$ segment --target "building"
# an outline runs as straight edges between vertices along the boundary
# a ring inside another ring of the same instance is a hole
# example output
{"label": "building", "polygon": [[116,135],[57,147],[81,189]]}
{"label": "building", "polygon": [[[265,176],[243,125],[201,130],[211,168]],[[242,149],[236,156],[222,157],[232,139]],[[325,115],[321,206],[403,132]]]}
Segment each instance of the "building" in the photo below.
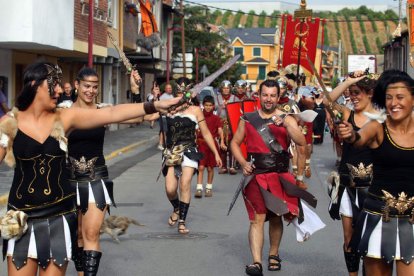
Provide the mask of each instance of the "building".
{"label": "building", "polygon": [[[9,106],[13,106],[15,97],[21,89],[24,68],[29,64],[39,60],[49,61],[60,65],[63,71],[64,82],[74,83],[77,73],[83,66],[87,65],[88,57],[89,0],[44,0],[40,1],[23,0],[19,1],[0,1],[0,25],[4,27],[0,33],[0,78],[6,83],[5,90]],[[152,53],[140,48],[136,44],[140,23],[140,8],[136,0],[93,0],[94,7],[93,32],[93,66],[99,74],[100,82],[98,101],[115,104],[128,102],[126,91],[129,86],[129,78],[125,73],[126,71],[119,54],[108,37],[107,32],[111,33],[126,55],[136,67],[144,81],[141,93],[145,95],[150,92],[152,80],[165,78],[167,52],[164,43],[153,49]],[[167,35],[167,28],[171,24],[172,0],[154,0],[152,10],[159,25],[160,36],[165,42]]]}
{"label": "building", "polygon": [[260,80],[264,80],[268,72],[272,70],[276,70],[279,57],[279,41],[278,43],[279,35],[278,28],[236,28],[232,29],[227,29],[227,34],[230,39],[234,55],[240,54],[239,62],[240,62],[242,70],[240,77],[255,85]]}
{"label": "building", "polygon": [[402,32],[400,37],[396,37],[391,41],[387,42],[384,46],[384,70],[391,69],[398,69],[406,72],[412,77],[414,77],[414,60],[412,64],[410,62],[410,51],[409,42],[408,29]]}

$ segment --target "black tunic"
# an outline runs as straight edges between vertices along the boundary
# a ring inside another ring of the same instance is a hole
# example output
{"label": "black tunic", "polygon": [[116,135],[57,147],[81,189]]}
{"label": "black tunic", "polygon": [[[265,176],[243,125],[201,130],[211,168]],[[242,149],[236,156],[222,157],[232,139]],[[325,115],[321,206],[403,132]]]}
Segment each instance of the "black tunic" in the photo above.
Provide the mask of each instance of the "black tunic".
{"label": "black tunic", "polygon": [[382,189],[396,196],[403,191],[410,197],[414,196],[414,148],[406,148],[398,146],[392,139],[387,128],[386,123],[383,123],[384,133],[384,139],[381,145],[372,151],[374,160],[374,175],[373,182],[369,190],[370,193],[379,196],[383,196]]}

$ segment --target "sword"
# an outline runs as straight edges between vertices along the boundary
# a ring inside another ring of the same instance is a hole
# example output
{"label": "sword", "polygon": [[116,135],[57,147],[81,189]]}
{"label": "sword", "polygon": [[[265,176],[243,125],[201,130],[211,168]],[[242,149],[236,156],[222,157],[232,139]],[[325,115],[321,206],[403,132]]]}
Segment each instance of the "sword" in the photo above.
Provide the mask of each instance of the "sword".
{"label": "sword", "polygon": [[171,111],[184,104],[187,103],[193,98],[200,94],[203,88],[211,84],[216,78],[229,69],[230,67],[236,63],[240,56],[239,54],[232,58],[227,61],[223,66],[206,78],[201,82],[196,85],[190,90],[184,94],[182,98],[176,105],[172,106],[169,110]]}
{"label": "sword", "polygon": [[342,121],[343,107],[337,103],[333,101],[332,100],[325,86],[321,77],[318,73],[316,68],[314,64],[311,60],[308,55],[306,57],[308,62],[310,65],[313,71],[313,73],[316,77],[319,83],[319,84],[323,91],[324,96],[326,97],[328,101],[328,106],[327,104],[326,108],[328,112],[331,116],[334,122],[334,123],[338,124]]}
{"label": "sword", "polygon": [[[123,51],[119,46],[117,42],[110,32],[108,30],[107,34],[110,40],[115,47],[123,63],[127,70],[127,74],[129,74],[134,70],[136,70],[136,66],[131,64],[131,63]],[[141,82],[141,80],[136,83],[138,84],[142,83]]]}
{"label": "sword", "polygon": [[[244,187],[247,185],[254,176],[252,173],[251,175],[245,176],[242,177],[240,182],[236,190],[229,207],[227,214],[227,216],[229,215],[236,201]],[[251,166],[254,163],[255,159],[253,158],[252,157],[249,163],[250,163]]]}

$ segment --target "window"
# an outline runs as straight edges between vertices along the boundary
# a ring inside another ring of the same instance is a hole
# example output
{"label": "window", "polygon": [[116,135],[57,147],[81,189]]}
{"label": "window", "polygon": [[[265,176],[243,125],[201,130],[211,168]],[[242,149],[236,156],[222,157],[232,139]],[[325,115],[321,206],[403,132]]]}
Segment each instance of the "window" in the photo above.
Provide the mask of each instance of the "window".
{"label": "window", "polygon": [[118,0],[107,0],[108,6],[107,4],[108,10],[108,14],[107,12],[108,20],[108,24],[113,27],[112,28],[116,29],[117,27],[117,16],[118,10],[117,12],[118,4]]}
{"label": "window", "polygon": [[259,47],[254,47],[253,50],[253,56],[258,57],[262,56],[261,55],[261,48]]}
{"label": "window", "polygon": [[244,49],[241,47],[234,47],[234,55],[240,54],[240,56],[239,61],[243,61],[244,59]]}
{"label": "window", "polygon": [[245,66],[240,66],[240,74],[247,74],[247,67]]}
{"label": "window", "polygon": [[259,74],[258,79],[260,80],[264,80],[266,76],[266,66],[259,66]]}

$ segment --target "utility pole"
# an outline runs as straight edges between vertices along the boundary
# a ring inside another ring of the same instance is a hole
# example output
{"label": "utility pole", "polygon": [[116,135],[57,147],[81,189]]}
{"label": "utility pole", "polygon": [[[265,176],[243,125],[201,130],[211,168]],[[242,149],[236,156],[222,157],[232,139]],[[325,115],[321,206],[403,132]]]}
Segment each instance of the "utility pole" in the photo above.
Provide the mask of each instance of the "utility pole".
{"label": "utility pole", "polygon": [[89,13],[88,36],[88,67],[92,68],[93,64],[93,28],[94,8],[94,0],[89,0]]}
{"label": "utility pole", "polygon": [[[185,37],[184,20],[184,11],[183,0],[180,1],[181,19],[181,40],[182,54],[183,58],[182,61],[184,66],[186,64],[186,60],[185,53],[186,55],[185,42]],[[186,77],[186,68],[187,67],[183,66],[183,76]]]}

